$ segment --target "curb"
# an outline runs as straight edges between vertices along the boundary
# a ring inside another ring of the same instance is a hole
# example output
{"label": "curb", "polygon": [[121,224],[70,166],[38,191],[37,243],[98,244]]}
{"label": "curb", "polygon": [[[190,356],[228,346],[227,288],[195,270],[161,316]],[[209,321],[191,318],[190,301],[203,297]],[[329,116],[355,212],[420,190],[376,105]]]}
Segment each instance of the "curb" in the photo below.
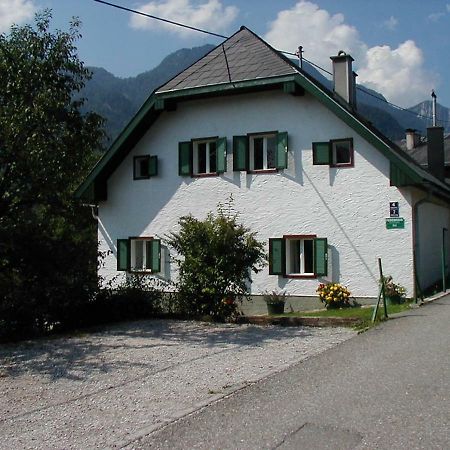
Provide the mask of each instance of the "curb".
{"label": "curb", "polygon": [[359,324],[363,321],[358,318],[327,317],[295,317],[249,316],[239,316],[235,323],[248,324],[265,325],[294,326],[325,327],[339,327],[346,326],[344,327],[354,326]]}

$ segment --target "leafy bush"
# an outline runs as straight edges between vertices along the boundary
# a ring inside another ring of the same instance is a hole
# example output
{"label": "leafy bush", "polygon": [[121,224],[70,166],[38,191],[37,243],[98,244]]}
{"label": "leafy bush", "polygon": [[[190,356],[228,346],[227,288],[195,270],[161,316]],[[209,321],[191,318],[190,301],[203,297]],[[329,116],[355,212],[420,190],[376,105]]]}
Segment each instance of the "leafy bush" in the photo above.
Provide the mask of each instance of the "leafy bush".
{"label": "leafy bush", "polygon": [[400,297],[402,298],[406,296],[406,290],[402,285],[394,283],[392,276],[388,275],[388,276],[383,277],[384,285],[385,295],[391,297]]}
{"label": "leafy bush", "polygon": [[205,220],[199,220],[191,216],[182,217],[179,221],[180,229],[179,233],[171,233],[167,238],[168,245],[172,247],[178,255],[175,259],[179,269],[179,278],[176,286],[178,293],[177,301],[180,311],[188,315],[197,317],[208,316],[215,321],[223,321],[231,318],[237,314],[238,305],[247,294],[252,272],[258,273],[265,263],[266,259],[262,243],[256,240],[255,234],[237,221],[237,215],[232,212],[232,198],[230,198],[226,213],[223,206],[219,204],[217,214],[209,213]]}
{"label": "leafy bush", "polygon": [[347,307],[351,306],[350,302],[350,298],[351,292],[344,286],[338,283],[326,283],[328,284],[321,283],[318,287],[316,291],[319,295],[321,302],[324,303],[327,309],[334,308],[338,308]]}

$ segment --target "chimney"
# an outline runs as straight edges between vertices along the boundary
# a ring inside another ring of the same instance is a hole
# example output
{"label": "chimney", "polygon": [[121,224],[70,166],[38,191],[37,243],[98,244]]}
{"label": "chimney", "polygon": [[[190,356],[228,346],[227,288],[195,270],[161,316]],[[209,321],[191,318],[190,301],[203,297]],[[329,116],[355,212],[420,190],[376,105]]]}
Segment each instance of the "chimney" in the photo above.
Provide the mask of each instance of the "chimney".
{"label": "chimney", "polygon": [[444,128],[442,127],[435,126],[427,128],[427,146],[428,168],[429,172],[430,172],[440,180],[444,181],[445,177],[444,166],[445,162],[444,153]]}
{"label": "chimney", "polygon": [[356,80],[357,74],[352,69],[352,63],[354,59],[343,51],[339,51],[337,56],[333,56],[330,58],[333,63],[333,91],[340,96],[347,104],[356,109]]}
{"label": "chimney", "polygon": [[414,149],[419,144],[420,140],[420,135],[416,132],[417,130],[411,128],[407,128],[409,129],[406,129],[406,150],[410,151]]}

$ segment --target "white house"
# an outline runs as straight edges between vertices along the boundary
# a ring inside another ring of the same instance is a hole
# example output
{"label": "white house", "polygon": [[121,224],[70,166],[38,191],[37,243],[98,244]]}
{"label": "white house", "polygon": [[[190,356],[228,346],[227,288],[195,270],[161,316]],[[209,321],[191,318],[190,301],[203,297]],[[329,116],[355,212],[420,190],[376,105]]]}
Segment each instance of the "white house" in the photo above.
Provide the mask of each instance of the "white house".
{"label": "white house", "polygon": [[[87,203],[98,205],[98,230],[100,250],[109,251],[100,274],[107,279],[133,272],[169,279],[177,276],[163,239],[168,232],[176,230],[179,217],[190,214],[201,219],[232,195],[241,221],[266,243],[271,264],[253,277],[252,294],[274,289],[285,289],[292,296],[314,296],[319,282],[334,281],[347,285],[355,297],[372,299],[378,295],[378,258],[382,259],[384,272],[406,287],[410,296],[440,279],[448,263],[446,231],[450,226],[450,188],[439,174],[439,167],[426,170],[357,114],[352,58],[344,53],[333,57],[334,91],[330,91],[248,29],[243,28],[190,67],[153,92],[137,114],[79,188],[76,195]],[[441,152],[442,127],[429,129],[434,152]]]}

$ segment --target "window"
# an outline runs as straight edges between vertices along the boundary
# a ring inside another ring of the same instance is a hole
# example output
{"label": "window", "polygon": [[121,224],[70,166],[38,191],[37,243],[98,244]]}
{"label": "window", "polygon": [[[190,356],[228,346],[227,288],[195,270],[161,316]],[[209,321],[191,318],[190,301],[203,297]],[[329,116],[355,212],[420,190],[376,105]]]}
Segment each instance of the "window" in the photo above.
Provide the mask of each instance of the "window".
{"label": "window", "polygon": [[216,173],[217,167],[217,140],[207,141],[194,141],[193,146],[193,175],[201,174]]}
{"label": "window", "polygon": [[249,156],[249,167],[250,171],[276,169],[276,163],[275,159],[276,153],[276,134],[268,134],[266,135],[249,136],[250,151]]}
{"label": "window", "polygon": [[314,278],[327,275],[328,257],[327,238],[318,238],[314,235],[286,235],[281,238],[271,238],[269,241],[269,273],[272,274],[295,278],[307,277]]}
{"label": "window", "polygon": [[147,179],[151,177],[157,175],[157,156],[144,155],[140,156],[135,156],[133,160],[133,178],[136,180],[143,179]]}
{"label": "window", "polygon": [[313,261],[314,254],[313,253],[313,239],[309,238],[302,239],[298,238],[286,238],[286,270],[287,274],[303,274],[312,275],[314,274]]}
{"label": "window", "polygon": [[243,136],[233,136],[233,171],[273,171],[287,168],[288,135],[287,132],[271,132],[267,133],[260,133]]}
{"label": "window", "polygon": [[349,138],[344,139],[337,139],[326,142],[313,142],[313,164],[318,165],[328,165],[331,167],[354,167],[354,162],[353,139]]}
{"label": "window", "polygon": [[148,272],[153,273],[161,271],[161,251],[160,240],[149,237],[141,238],[118,239],[117,244],[117,271],[144,272]]}
{"label": "window", "polygon": [[342,139],[340,140],[333,140],[329,142],[331,142],[332,162],[332,166],[353,166],[353,139]]}
{"label": "window", "polygon": [[226,161],[227,153],[226,138],[206,138],[204,139],[196,139],[189,141],[179,143],[179,175],[185,176],[217,175],[226,171]]}

